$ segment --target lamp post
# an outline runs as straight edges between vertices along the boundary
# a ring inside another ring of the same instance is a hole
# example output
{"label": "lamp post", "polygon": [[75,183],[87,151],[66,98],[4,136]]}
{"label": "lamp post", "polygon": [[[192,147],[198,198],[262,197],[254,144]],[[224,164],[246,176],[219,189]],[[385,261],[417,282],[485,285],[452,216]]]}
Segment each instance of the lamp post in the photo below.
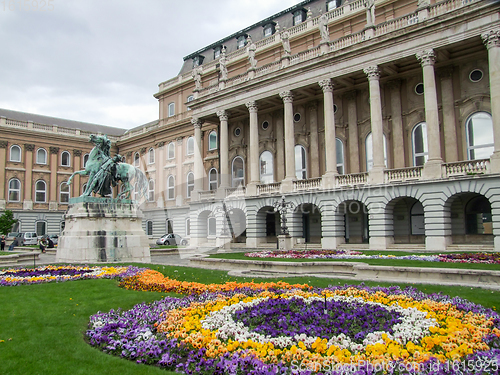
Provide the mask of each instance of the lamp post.
{"label": "lamp post", "polygon": [[280,233],[278,236],[278,240],[279,244],[278,246],[280,250],[292,250],[292,240],[290,236],[287,224],[287,217],[286,219],[287,212],[295,206],[293,202],[289,201],[285,201],[285,196],[282,196],[281,200],[278,200],[273,203],[274,211],[279,212],[281,221],[281,227]]}
{"label": "lamp post", "polygon": [[[224,215],[222,228],[220,234],[217,238],[217,246],[220,248],[225,247],[229,247],[228,245],[234,237],[234,231],[230,219],[229,215],[232,208],[231,206],[225,204],[224,200],[221,206],[218,206],[213,210],[214,214],[223,213]],[[229,237],[229,241],[227,240]]]}

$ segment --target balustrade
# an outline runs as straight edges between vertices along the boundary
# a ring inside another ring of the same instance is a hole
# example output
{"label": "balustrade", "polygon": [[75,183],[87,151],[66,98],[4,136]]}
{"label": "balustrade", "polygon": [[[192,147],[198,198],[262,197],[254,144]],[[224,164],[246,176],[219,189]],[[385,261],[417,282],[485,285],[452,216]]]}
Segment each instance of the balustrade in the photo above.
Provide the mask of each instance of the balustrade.
{"label": "balustrade", "polygon": [[489,172],[490,159],[479,159],[477,160],[464,161],[458,162],[448,163],[444,164],[445,174],[446,172],[446,177],[458,176],[462,175],[466,175],[483,174]]}
{"label": "balustrade", "polygon": [[402,181],[417,180],[421,179],[422,175],[422,171],[423,167],[419,166],[418,167],[414,167],[395,169],[385,170],[385,182],[391,182]]}
{"label": "balustrade", "polygon": [[314,179],[297,180],[293,181],[293,185],[294,191],[298,191],[314,189],[318,189],[322,187],[322,178],[312,178]]}

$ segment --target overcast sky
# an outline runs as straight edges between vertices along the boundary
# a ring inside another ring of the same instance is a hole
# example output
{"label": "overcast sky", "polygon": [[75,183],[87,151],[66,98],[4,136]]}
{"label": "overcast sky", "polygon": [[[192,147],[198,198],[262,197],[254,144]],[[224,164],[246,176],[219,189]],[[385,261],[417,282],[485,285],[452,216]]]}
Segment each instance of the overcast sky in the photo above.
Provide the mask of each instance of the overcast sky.
{"label": "overcast sky", "polygon": [[[50,0],[26,1],[30,9],[22,8],[25,0],[5,0],[0,3],[0,108],[33,113],[124,128],[131,128],[158,119],[158,106],[153,94],[157,92],[159,83],[176,76],[180,70],[184,56],[300,2],[300,0],[191,0],[184,1],[162,0]],[[38,10],[34,6],[37,2]]]}

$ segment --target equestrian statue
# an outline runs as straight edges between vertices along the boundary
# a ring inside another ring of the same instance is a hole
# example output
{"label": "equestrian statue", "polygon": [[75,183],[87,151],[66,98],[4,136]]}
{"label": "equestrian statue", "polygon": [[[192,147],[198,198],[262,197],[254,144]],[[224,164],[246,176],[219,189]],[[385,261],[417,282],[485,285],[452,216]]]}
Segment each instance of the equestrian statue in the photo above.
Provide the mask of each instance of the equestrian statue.
{"label": "equestrian statue", "polygon": [[[130,199],[132,191],[134,189],[136,194],[136,199],[147,196],[148,183],[145,174],[139,169],[127,163],[121,162],[122,157],[118,154],[113,157],[110,156],[111,141],[104,135],[95,135],[91,134],[90,140],[95,146],[91,151],[84,170],[74,172],[68,180],[66,184],[70,185],[75,174],[89,176],[86,187],[81,196],[91,196],[92,193],[98,194],[102,197],[112,197],[114,187],[118,185],[120,181],[123,185],[118,198],[123,199]],[[135,189],[131,182],[134,181]]]}

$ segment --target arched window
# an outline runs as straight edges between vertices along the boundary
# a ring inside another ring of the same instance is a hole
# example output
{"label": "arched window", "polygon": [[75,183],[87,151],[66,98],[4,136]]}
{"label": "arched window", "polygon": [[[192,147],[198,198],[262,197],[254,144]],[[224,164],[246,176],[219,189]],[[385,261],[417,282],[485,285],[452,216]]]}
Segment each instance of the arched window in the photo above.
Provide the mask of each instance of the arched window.
{"label": "arched window", "polygon": [[36,156],[36,163],[39,164],[47,164],[47,152],[45,149],[41,148],[40,147],[37,151]]}
{"label": "arched window", "polygon": [[190,220],[188,217],[185,222],[185,232],[186,236],[190,236]]}
{"label": "arched window", "polygon": [[191,197],[191,193],[194,189],[194,174],[193,172],[189,172],[187,175],[187,197],[189,198]]}
{"label": "arched window", "polygon": [[139,167],[140,165],[140,158],[139,153],[135,153],[134,156],[134,165],[135,167]]}
{"label": "arched window", "polygon": [[417,201],[411,208],[410,212],[411,226],[411,235],[423,235],[425,234],[424,211],[423,206],[421,202]]}
{"label": "arched window", "polygon": [[209,135],[209,141],[208,139],[209,145],[209,150],[213,150],[217,149],[217,133],[214,131],[212,131]]}
{"label": "arched window", "polygon": [[15,178],[14,178],[9,181],[8,190],[8,198],[9,202],[18,202],[20,201],[21,191],[21,184],[19,180]]}
{"label": "arched window", "polygon": [[214,217],[209,217],[208,220],[208,236],[216,236],[216,218]]}
{"label": "arched window", "polygon": [[242,156],[238,156],[233,159],[232,164],[232,186],[234,187],[238,187],[239,185],[243,185],[245,184],[244,175],[244,162]]}
{"label": "arched window", "polygon": [[153,234],[153,221],[149,220],[146,222],[147,236],[152,236]]}
{"label": "arched window", "polygon": [[150,202],[154,202],[155,196],[155,181],[152,179],[150,179],[148,185],[148,201]]}
{"label": "arched window", "polygon": [[427,135],[426,124],[425,122],[421,122],[414,127],[412,131],[412,140],[413,162],[413,166],[421,166],[427,161],[428,157],[428,150]]}
{"label": "arched window", "polygon": [[21,162],[21,148],[17,145],[13,145],[10,149],[10,161],[13,162]]}
{"label": "arched window", "polygon": [[175,158],[175,146],[174,142],[170,142],[168,145],[167,150],[167,158],[170,160]]}
{"label": "arched window", "polygon": [[274,181],[273,160],[273,156],[271,152],[269,151],[264,151],[260,156],[260,182],[263,184],[273,183]]}
{"label": "arched window", "polygon": [[85,168],[87,163],[89,159],[89,154],[85,154],[83,158],[83,168]]}
{"label": "arched window", "polygon": [[217,169],[213,168],[209,170],[209,190],[213,191],[218,189],[218,176]]}
{"label": "arched window", "polygon": [[[365,140],[366,163],[367,171],[371,170],[373,167],[373,144],[372,133],[370,132],[367,136]],[[387,153],[386,138],[384,133],[383,137],[384,157],[384,164],[387,168]]]}
{"label": "arched window", "polygon": [[66,182],[62,182],[60,185],[60,203],[67,203],[69,202],[70,194],[70,189],[69,185],[66,184]]}
{"label": "arched window", "polygon": [[41,180],[38,180],[35,185],[35,202],[40,203],[45,203],[46,201],[46,185],[45,181]]}
{"label": "arched window", "polygon": [[189,137],[187,141],[187,145],[186,154],[189,155],[193,155],[194,153],[194,139],[193,137]]}
{"label": "arched window", "polygon": [[296,145],[295,148],[295,166],[296,178],[300,180],[307,179],[307,169],[306,152],[305,148],[301,145]]}
{"label": "arched window", "polygon": [[155,160],[155,152],[153,148],[150,148],[148,152],[148,164],[154,164]]}
{"label": "arched window", "polygon": [[67,151],[63,151],[61,154],[61,166],[64,166],[69,167],[70,165],[70,153]]}
{"label": "arched window", "polygon": [[[187,103],[188,103],[194,100],[194,96],[193,95],[189,95],[187,98]],[[191,110],[191,109],[188,105],[187,108],[188,111]]]}
{"label": "arched window", "polygon": [[175,179],[173,175],[169,175],[167,179],[167,198],[168,200],[172,200],[175,199]]}
{"label": "arched window", "polygon": [[339,138],[336,138],[336,153],[337,171],[340,175],[345,173],[344,152],[344,148],[343,143]]}
{"label": "arched window", "polygon": [[490,158],[490,157],[494,150],[494,146],[493,141],[494,137],[493,132],[493,124],[491,115],[486,112],[476,112],[469,117],[466,122],[467,152],[468,158],[469,160]]}
{"label": "arched window", "polygon": [[171,103],[169,103],[168,108],[168,117],[173,117],[175,114],[175,103],[173,102]]}

